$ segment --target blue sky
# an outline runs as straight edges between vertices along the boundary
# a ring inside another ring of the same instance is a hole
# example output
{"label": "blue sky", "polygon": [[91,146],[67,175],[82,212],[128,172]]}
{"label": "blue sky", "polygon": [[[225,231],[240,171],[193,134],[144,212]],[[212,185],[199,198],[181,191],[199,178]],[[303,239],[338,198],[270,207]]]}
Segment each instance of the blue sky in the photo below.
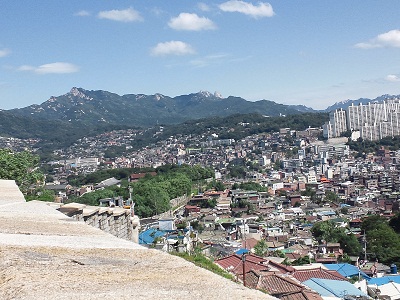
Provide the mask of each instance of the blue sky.
{"label": "blue sky", "polygon": [[217,91],[225,97],[232,95],[254,101],[264,99],[286,104],[301,104],[317,109],[325,108],[337,101],[363,97],[374,98],[383,94],[400,94],[400,1],[371,1],[367,0],[337,1],[310,0],[306,1],[276,1],[264,2],[231,0],[219,1],[150,0],[142,1],[112,0],[61,1],[46,0],[1,0],[0,5],[0,109],[9,109],[42,103],[51,97],[65,94],[73,87],[81,87],[88,90],[105,90],[119,94],[161,94],[174,96],[206,90],[212,92]]}

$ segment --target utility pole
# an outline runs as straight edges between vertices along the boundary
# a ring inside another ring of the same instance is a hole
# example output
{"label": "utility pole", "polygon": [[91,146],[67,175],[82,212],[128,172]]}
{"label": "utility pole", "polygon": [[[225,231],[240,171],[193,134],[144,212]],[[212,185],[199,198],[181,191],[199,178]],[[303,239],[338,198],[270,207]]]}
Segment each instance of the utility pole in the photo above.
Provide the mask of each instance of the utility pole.
{"label": "utility pole", "polygon": [[242,255],[242,264],[243,280],[243,284],[246,288],[246,274],[245,269],[246,255],[244,252]]}
{"label": "utility pole", "polygon": [[364,250],[363,248],[364,252],[364,262],[368,261],[367,260],[367,243],[365,229],[364,232],[363,240],[364,244]]}

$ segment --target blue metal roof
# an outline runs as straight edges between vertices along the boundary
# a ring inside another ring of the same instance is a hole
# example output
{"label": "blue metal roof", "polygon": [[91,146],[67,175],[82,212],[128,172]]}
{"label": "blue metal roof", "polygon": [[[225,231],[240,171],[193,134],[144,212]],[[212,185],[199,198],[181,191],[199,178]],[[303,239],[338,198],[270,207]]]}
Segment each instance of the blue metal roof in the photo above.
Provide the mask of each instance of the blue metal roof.
{"label": "blue metal roof", "polygon": [[339,264],[324,264],[324,266],[328,268],[330,270],[334,270],[341,274],[343,276],[347,278],[360,275],[361,276],[365,279],[369,280],[370,278],[368,275],[361,271],[356,266],[346,263],[343,263]]}
{"label": "blue metal roof", "polygon": [[238,250],[234,253],[240,255],[249,253],[249,250],[242,248]]}
{"label": "blue metal roof", "polygon": [[335,296],[341,298],[345,298],[343,297],[347,295],[356,296],[362,296],[367,297],[369,296],[362,292],[348,281],[332,280],[316,278],[312,278],[302,283],[319,293],[323,297]]}
{"label": "blue metal roof", "polygon": [[375,284],[379,286],[382,285],[386,284],[390,282],[394,282],[400,284],[400,276],[398,275],[394,275],[392,276],[387,276],[376,278],[371,278],[368,282],[368,284]]}
{"label": "blue metal roof", "polygon": [[139,234],[139,244],[144,244],[149,245],[147,244],[152,244],[157,237],[160,237],[165,235],[166,233],[162,231],[157,230],[153,228],[151,228],[144,231]]}

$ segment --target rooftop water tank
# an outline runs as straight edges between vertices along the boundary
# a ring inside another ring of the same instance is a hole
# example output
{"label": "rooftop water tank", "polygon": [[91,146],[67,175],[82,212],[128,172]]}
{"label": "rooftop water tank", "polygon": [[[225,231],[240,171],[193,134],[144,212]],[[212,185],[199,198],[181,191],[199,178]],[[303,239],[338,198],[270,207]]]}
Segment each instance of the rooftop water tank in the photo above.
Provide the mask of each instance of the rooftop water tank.
{"label": "rooftop water tank", "polygon": [[390,267],[390,273],[393,274],[397,274],[397,265],[396,264],[392,264]]}

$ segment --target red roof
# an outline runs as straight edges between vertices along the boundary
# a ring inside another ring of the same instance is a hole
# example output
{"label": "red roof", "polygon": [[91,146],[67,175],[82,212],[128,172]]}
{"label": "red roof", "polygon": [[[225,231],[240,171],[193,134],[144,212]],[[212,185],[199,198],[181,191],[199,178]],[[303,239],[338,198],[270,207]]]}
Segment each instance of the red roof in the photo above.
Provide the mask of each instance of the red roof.
{"label": "red roof", "polygon": [[130,176],[130,180],[137,180],[144,177],[148,174],[152,175],[150,176],[155,176],[158,174],[155,172],[148,172],[146,173],[141,173],[131,174]]}
{"label": "red roof", "polygon": [[280,299],[283,300],[321,300],[323,299],[319,294],[314,291],[312,291],[304,289],[304,290],[297,292],[289,293],[281,296]]}
{"label": "red roof", "polygon": [[327,270],[320,268],[314,268],[316,269],[311,269],[297,270],[291,274],[292,276],[301,282],[303,282],[310,279],[311,278],[316,278],[325,279],[336,280],[347,281],[347,279],[335,270]]}
{"label": "red roof", "polygon": [[289,259],[296,260],[302,257],[302,255],[298,253],[294,253],[294,252],[292,253],[286,253],[286,257]]}
{"label": "red roof", "polygon": [[246,275],[246,285],[250,287],[259,289],[265,291],[269,294],[286,300],[322,300],[321,296],[317,293],[309,290],[305,287],[293,279],[289,277],[280,275],[273,273],[263,273],[252,271]]}
{"label": "red roof", "polygon": [[362,223],[362,220],[360,219],[354,219],[349,222],[356,223]]}
{"label": "red roof", "polygon": [[197,206],[187,205],[186,204],[185,209],[199,209],[201,208]]}
{"label": "red roof", "polygon": [[[233,254],[226,257],[217,260],[214,262],[224,269],[234,273],[234,274],[239,275],[243,274],[243,267],[242,256],[235,254]],[[267,265],[262,264],[267,261],[262,258],[252,254],[247,254],[245,262],[245,273],[252,271],[250,270],[266,271],[269,269]]]}
{"label": "red roof", "polygon": [[254,247],[258,242],[259,241],[254,238],[251,238],[247,239],[243,241],[242,242],[242,248],[248,249],[249,250],[253,248],[254,248]]}
{"label": "red roof", "polygon": [[268,260],[268,266],[269,266],[275,269],[283,274],[294,272],[296,270],[291,266],[287,266],[283,264],[270,260],[269,262]]}

